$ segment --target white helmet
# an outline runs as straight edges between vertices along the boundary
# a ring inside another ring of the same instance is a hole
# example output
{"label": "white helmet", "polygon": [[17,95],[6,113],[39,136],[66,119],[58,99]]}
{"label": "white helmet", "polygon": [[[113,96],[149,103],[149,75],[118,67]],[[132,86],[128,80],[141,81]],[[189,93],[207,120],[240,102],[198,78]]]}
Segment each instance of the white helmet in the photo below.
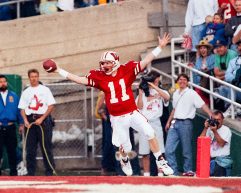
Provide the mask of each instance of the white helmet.
{"label": "white helmet", "polygon": [[109,72],[105,74],[110,75],[113,71],[117,70],[120,66],[119,59],[119,57],[116,52],[112,51],[106,51],[108,52],[104,52],[102,55],[99,64],[100,62],[100,67],[102,71],[102,69],[101,64],[105,62],[112,62],[113,64],[112,70]]}

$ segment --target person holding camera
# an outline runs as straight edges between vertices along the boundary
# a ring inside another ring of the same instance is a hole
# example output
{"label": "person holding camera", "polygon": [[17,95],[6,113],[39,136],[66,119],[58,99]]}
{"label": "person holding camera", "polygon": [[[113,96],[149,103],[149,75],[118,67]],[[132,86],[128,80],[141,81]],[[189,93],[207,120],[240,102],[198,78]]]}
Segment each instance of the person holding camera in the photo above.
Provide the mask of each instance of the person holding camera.
{"label": "person holding camera", "polygon": [[232,133],[228,127],[223,125],[223,123],[224,117],[222,112],[220,111],[215,111],[211,119],[206,120],[204,124],[204,128],[200,136],[207,136],[211,138],[211,143],[210,152],[211,156],[210,169],[210,175],[213,176],[229,176],[231,171],[232,162],[233,162],[230,156],[230,149]]}
{"label": "person holding camera", "polygon": [[174,175],[178,175],[178,168],[176,159],[175,152],[179,143],[181,143],[182,149],[182,153],[184,160],[184,165],[183,167],[184,171],[183,176],[194,176],[193,168],[192,149],[192,139],[193,127],[192,120],[194,119],[197,108],[201,108],[205,112],[211,117],[212,113],[208,107],[199,95],[193,90],[188,87],[189,77],[185,74],[180,74],[177,79],[177,82],[180,88],[176,90],[173,95],[173,109],[170,115],[165,128],[168,132],[167,137],[165,151],[166,158],[169,164],[174,171]]}
{"label": "person holding camera", "polygon": [[[156,136],[162,153],[166,152],[165,151],[164,146],[163,132],[161,123],[160,118],[162,116],[163,112],[163,105],[168,106],[170,98],[170,96],[168,92],[160,88],[159,89],[160,76],[158,73],[153,71],[146,76],[143,76],[140,84],[139,93],[136,100],[138,109],[140,110],[142,114],[146,117],[151,125],[155,131]],[[150,147],[149,145],[147,136],[144,135],[144,133],[139,133],[139,154],[142,155],[143,167],[144,172],[144,176],[150,176]],[[163,174],[159,174],[157,175],[161,175]]]}

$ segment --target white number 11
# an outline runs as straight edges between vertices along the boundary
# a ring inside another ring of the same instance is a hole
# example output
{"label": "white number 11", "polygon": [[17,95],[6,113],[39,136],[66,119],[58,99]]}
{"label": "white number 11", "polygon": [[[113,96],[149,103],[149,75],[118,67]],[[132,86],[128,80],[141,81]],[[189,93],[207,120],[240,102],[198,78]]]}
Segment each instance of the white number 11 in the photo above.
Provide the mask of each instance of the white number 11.
{"label": "white number 11", "polygon": [[[128,100],[130,98],[128,94],[127,96],[126,90],[126,86],[124,80],[125,79],[120,79],[119,81],[120,87],[121,85],[122,95],[121,100],[124,101]],[[110,103],[116,103],[118,102],[118,98],[116,98],[115,87],[114,89],[114,84],[113,82],[109,82],[108,84],[108,88],[109,87],[111,92],[111,96]]]}

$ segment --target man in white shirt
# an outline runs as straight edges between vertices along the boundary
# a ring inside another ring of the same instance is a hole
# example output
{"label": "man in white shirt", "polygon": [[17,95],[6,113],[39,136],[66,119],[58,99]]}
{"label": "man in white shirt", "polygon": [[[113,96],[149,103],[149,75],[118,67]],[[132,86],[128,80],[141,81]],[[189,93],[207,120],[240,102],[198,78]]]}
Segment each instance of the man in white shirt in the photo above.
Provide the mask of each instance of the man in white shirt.
{"label": "man in white shirt", "polygon": [[[150,79],[148,90],[150,92],[146,93],[145,88],[142,88],[143,83],[147,85],[147,82],[142,82],[140,85],[139,94],[136,100],[138,109],[140,110],[143,115],[147,118],[152,127],[155,131],[156,137],[162,153],[166,152],[165,151],[164,145],[163,132],[161,123],[160,118],[162,116],[163,112],[163,105],[168,106],[170,98],[170,96],[168,92],[160,88],[159,89],[160,76],[159,74],[155,72],[151,72],[148,76]],[[150,150],[150,145],[149,147],[147,136],[140,132],[139,135],[139,154],[142,155],[143,167],[144,172],[144,176],[150,176],[150,156],[149,158]],[[163,175],[161,174],[159,173],[159,175]]]}
{"label": "man in white shirt", "polygon": [[196,45],[198,45],[200,41],[201,35],[200,35],[202,30],[205,28],[205,17],[209,15],[213,16],[218,10],[218,1],[216,0],[189,0],[186,12],[185,21],[185,26],[186,24],[184,35],[188,35],[192,37],[192,42],[193,48],[192,46],[192,51],[196,51]]}
{"label": "man in white shirt", "polygon": [[200,136],[207,136],[211,138],[210,157],[211,155],[210,174],[212,176],[226,176],[227,174],[227,169],[231,168],[232,163],[232,159],[228,156],[230,156],[230,152],[231,138],[232,134],[229,128],[228,127],[223,125],[223,121],[224,117],[222,112],[220,111],[214,111],[212,119],[206,120],[204,124],[204,128]]}
{"label": "man in white shirt", "polygon": [[[38,70],[34,69],[30,69],[28,72],[28,76],[30,81],[30,86],[24,90],[21,96],[20,101],[18,106],[21,110],[21,114],[24,120],[25,127],[29,130],[26,143],[26,147],[27,155],[26,155],[28,175],[33,176],[35,175],[36,167],[36,162],[37,146],[39,142],[42,151],[44,164],[45,168],[45,175],[50,176],[48,175],[53,175],[54,169],[54,163],[52,149],[52,121],[50,115],[54,107],[55,100],[49,88],[43,85],[39,84],[39,74]],[[44,145],[42,142],[42,131],[44,134]],[[47,156],[45,155],[44,148],[45,148]]]}
{"label": "man in white shirt", "polygon": [[212,113],[210,110],[198,94],[193,90],[188,87],[189,77],[185,74],[180,74],[177,79],[177,82],[180,88],[176,90],[173,95],[173,109],[168,120],[165,128],[168,132],[165,151],[166,158],[170,166],[174,171],[174,175],[179,175],[176,159],[175,152],[177,147],[180,142],[183,150],[182,154],[184,158],[184,164],[183,169],[184,171],[183,176],[193,176],[194,174],[193,170],[192,157],[192,137],[193,129],[192,120],[194,119],[197,108],[201,108],[204,111],[211,117]]}

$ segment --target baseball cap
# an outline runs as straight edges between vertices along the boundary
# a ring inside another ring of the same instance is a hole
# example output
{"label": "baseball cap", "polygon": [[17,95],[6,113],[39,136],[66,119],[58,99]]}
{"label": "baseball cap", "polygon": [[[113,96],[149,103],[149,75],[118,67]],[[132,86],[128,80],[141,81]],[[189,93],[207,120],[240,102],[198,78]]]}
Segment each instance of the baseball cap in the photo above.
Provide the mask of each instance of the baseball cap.
{"label": "baseball cap", "polygon": [[218,41],[217,39],[214,45],[215,48],[222,46],[227,46],[228,44],[227,40],[223,39],[219,39]]}

